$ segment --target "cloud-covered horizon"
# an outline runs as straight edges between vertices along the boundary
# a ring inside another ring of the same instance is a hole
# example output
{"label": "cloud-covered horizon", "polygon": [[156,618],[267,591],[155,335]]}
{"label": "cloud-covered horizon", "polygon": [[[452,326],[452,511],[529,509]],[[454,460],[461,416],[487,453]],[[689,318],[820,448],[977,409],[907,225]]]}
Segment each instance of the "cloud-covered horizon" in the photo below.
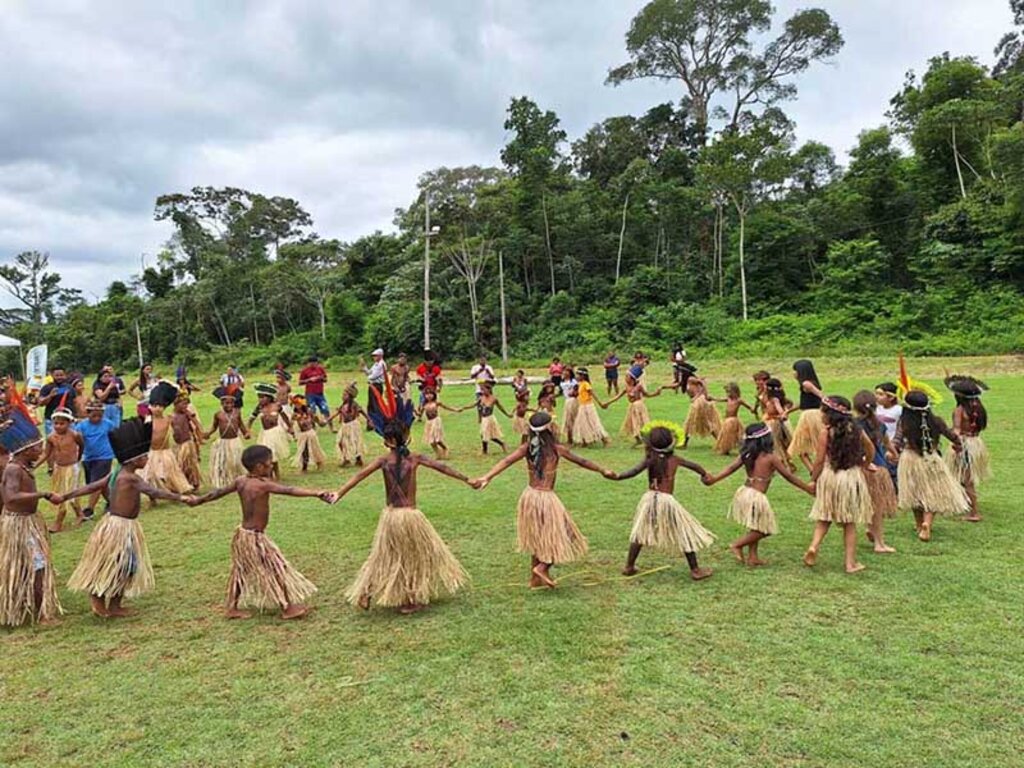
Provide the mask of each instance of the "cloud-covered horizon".
{"label": "cloud-covered horizon", "polygon": [[[213,3],[185,0],[175,3],[0,0],[0,260],[27,249],[48,252],[67,285],[100,296],[111,280],[128,278],[155,257],[170,234],[170,225],[151,219],[156,196],[197,186],[236,186],[295,198],[311,213],[319,234],[346,240],[390,228],[394,210],[411,202],[419,175],[438,166],[495,165],[506,136],[502,126],[509,98],[525,95],[558,114],[571,140],[605,117],[642,111],[683,95],[676,83],[641,82],[613,88],[603,85],[608,68],[625,61],[623,36],[643,0],[457,0],[428,4],[410,0],[326,2],[295,0]],[[786,106],[801,139],[824,141],[842,160],[861,130],[879,125],[908,68],[923,72],[930,57],[947,51],[991,63],[993,47],[1011,24],[1007,0],[903,0],[818,0],[839,24],[847,44],[832,64],[818,64],[797,81],[800,97]],[[807,2],[778,1],[778,22]]]}

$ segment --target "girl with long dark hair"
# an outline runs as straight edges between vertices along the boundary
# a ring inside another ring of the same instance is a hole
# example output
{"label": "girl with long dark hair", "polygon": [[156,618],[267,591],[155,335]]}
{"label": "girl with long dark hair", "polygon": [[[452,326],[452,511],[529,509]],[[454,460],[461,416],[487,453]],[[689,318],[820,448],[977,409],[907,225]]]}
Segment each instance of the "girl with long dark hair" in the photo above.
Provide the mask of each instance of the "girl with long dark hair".
{"label": "girl with long dark hair", "polygon": [[822,398],[821,384],[817,376],[813,363],[807,359],[800,359],[793,363],[793,371],[799,387],[799,404],[800,416],[787,452],[790,459],[799,458],[810,471],[813,466],[813,458],[821,433],[824,428],[821,406]]}
{"label": "girl with long dark hair", "polygon": [[982,392],[989,388],[984,382],[969,376],[952,375],[945,378],[945,384],[954,394],[957,405],[953,414],[953,430],[960,437],[961,451],[949,451],[946,455],[947,464],[964,489],[970,501],[970,512],[964,519],[970,522],[979,522],[981,518],[978,511],[977,485],[992,477],[989,451],[981,437],[981,432],[987,428],[987,411],[981,401]]}
{"label": "girl with long dark hair", "polygon": [[868,539],[873,543],[875,554],[884,554],[895,553],[895,549],[885,544],[884,535],[884,520],[895,516],[898,509],[898,503],[895,486],[891,474],[891,467],[888,456],[892,454],[892,449],[884,427],[875,415],[876,397],[872,391],[863,390],[854,395],[853,404],[856,424],[872,443],[874,450],[872,463],[878,471],[865,470],[864,474],[872,501],[873,513],[872,521],[867,533]]}

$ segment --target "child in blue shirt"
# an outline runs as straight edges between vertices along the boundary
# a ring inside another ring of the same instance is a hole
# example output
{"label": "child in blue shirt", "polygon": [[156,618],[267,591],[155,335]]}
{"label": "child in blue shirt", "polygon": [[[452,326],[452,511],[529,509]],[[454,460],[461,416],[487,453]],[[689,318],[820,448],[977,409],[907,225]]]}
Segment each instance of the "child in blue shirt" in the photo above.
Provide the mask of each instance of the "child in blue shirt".
{"label": "child in blue shirt", "polygon": [[[86,485],[90,484],[110,474],[114,455],[108,435],[116,426],[105,414],[104,403],[94,399],[86,405],[87,419],[76,423],[75,430],[81,434],[84,443],[82,459]],[[101,494],[109,505],[108,487],[104,485],[102,490],[93,493],[90,497],[86,509],[82,512],[87,520],[93,517],[93,510]]]}

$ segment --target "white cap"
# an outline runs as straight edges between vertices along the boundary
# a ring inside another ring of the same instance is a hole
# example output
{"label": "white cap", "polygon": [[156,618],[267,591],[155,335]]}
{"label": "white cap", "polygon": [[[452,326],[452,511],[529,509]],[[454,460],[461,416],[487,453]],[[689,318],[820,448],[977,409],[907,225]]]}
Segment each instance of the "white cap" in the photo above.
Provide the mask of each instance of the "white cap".
{"label": "white cap", "polygon": [[370,354],[373,356],[384,356],[384,352],[382,348],[377,348]]}

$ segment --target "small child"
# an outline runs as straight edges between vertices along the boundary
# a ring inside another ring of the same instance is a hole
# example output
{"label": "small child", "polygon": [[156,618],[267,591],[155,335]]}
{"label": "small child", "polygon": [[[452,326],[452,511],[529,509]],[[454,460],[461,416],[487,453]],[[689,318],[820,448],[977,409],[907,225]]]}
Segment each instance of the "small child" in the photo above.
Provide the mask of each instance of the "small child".
{"label": "small child", "polygon": [[863,389],[854,396],[853,406],[858,426],[872,443],[874,450],[873,463],[878,471],[871,471],[866,468],[864,474],[871,497],[873,512],[872,521],[867,533],[868,539],[873,543],[875,554],[886,554],[895,553],[895,549],[885,544],[884,535],[884,520],[895,516],[898,509],[898,503],[895,486],[891,478],[888,456],[892,453],[891,445],[883,427],[875,416],[876,400],[874,393]]}
{"label": "small child", "polygon": [[300,469],[302,473],[307,473],[310,463],[314,463],[318,471],[322,470],[326,462],[327,458],[320,442],[316,427],[324,424],[320,415],[310,409],[304,396],[293,396],[291,400],[292,418],[293,423],[298,429],[296,436],[296,455],[293,463],[293,467]]}
{"label": "small child", "polygon": [[891,446],[899,456],[898,473],[898,499],[900,508],[912,510],[919,539],[926,542],[930,540],[935,515],[962,515],[970,509],[970,502],[965,492],[941,458],[940,440],[943,435],[951,442],[955,452],[961,450],[960,438],[946,424],[943,420],[932,413],[928,395],[924,391],[910,390],[905,397],[897,435]]}
{"label": "small child", "polygon": [[[51,415],[53,430],[46,441],[45,448],[40,464],[52,464],[54,468],[51,480],[51,492],[64,497],[71,493],[78,485],[79,463],[83,454],[84,441],[81,434],[70,429],[74,418],[73,413],[62,404]],[[79,503],[65,500],[58,506],[54,524],[48,529],[50,533],[60,532],[63,528],[63,522],[69,507],[73,508],[78,525],[85,520]]]}
{"label": "small child", "polygon": [[[142,480],[152,486],[177,494],[188,493],[195,490],[196,486],[190,482],[182,470],[173,444],[173,419],[165,413],[166,408],[174,403],[177,398],[179,391],[173,384],[161,381],[150,390],[148,401],[149,419],[151,424],[153,441],[145,467],[140,467]],[[151,497],[151,505],[155,507],[155,497]]]}
{"label": "small child", "polygon": [[423,403],[422,407],[416,411],[417,417],[426,416],[423,435],[424,442],[434,451],[436,459],[445,459],[449,458],[449,450],[446,444],[443,424],[440,414],[440,408],[457,414],[467,408],[456,409],[439,402],[436,390],[432,387],[427,386],[422,389]]}
{"label": "small child", "polygon": [[684,426],[685,438],[682,446],[686,448],[692,436],[717,438],[722,429],[722,420],[712,401],[708,398],[707,381],[692,374],[686,381],[685,390],[690,399],[690,406]]}
{"label": "small child", "polygon": [[340,419],[341,423],[337,444],[339,455],[340,467],[348,467],[353,463],[358,467],[363,467],[363,455],[365,451],[365,444],[361,428],[358,421],[361,416],[370,427],[367,412],[357,403],[358,389],[355,383],[351,382],[344,391],[342,403],[328,419],[329,425],[336,419]]}
{"label": "small child", "polygon": [[68,582],[69,589],[89,593],[92,613],[103,618],[117,618],[131,615],[131,611],[122,605],[123,598],[136,598],[154,587],[154,577],[142,527],[138,519],[143,494],[155,499],[169,500],[194,506],[197,499],[147,484],[141,472],[147,465],[153,439],[153,424],[133,417],[125,421],[108,436],[120,466],[114,473],[76,491],[72,495],[84,495],[95,492],[101,485],[109,485],[110,507],[88,539],[80,561]]}
{"label": "small child", "polygon": [[890,442],[895,439],[900,419],[903,409],[897,397],[898,387],[895,382],[882,382],[875,387],[876,407],[876,416],[883,427]]}
{"label": "small child", "polygon": [[775,451],[791,470],[795,471],[796,467],[790,458],[788,449],[792,439],[792,434],[787,419],[792,403],[787,397],[780,380],[776,378],[769,378],[764,383],[763,392],[758,396],[763,408],[763,419],[772,431],[774,447]]}
{"label": "small child", "polygon": [[562,396],[565,400],[563,411],[563,427],[565,431],[565,440],[571,446],[574,442],[574,429],[579,407],[578,394],[578,386],[574,369],[570,366],[565,366],[561,373],[561,381],[559,385]]}
{"label": "small child", "polygon": [[219,387],[212,392],[219,400],[222,409],[216,413],[210,430],[203,435],[204,439],[208,439],[216,432],[220,438],[211,446],[210,457],[210,481],[216,488],[225,487],[239,477],[245,476],[246,472],[241,463],[242,443],[240,434],[248,440],[251,436],[236,406],[236,396],[223,387]]}
{"label": "small child", "polygon": [[557,415],[555,403],[559,389],[556,385],[549,382],[543,384],[538,394],[536,411],[539,412],[543,411],[551,417],[551,420],[549,428],[557,439],[560,434],[560,430],[557,420]]}
{"label": "small child", "polygon": [[[719,474],[704,478],[704,484],[710,486],[731,475],[742,467],[746,471],[747,479],[744,485],[739,487],[733,497],[728,516],[732,520],[747,528],[748,532],[731,543],[729,548],[739,563],[754,567],[766,565],[767,561],[760,559],[758,555],[758,545],[761,540],[779,531],[775,514],[767,497],[767,492],[776,471],[791,484],[813,496],[815,492],[814,483],[808,484],[799,479],[775,453],[771,429],[762,422],[757,422],[746,427],[739,457]],[[745,547],[748,551],[746,558],[743,551]]]}
{"label": "small child", "polygon": [[819,549],[833,522],[843,526],[846,572],[851,574],[864,570],[865,566],[856,560],[856,525],[871,523],[873,516],[871,497],[864,475],[866,471],[878,471],[872,463],[874,449],[869,439],[853,422],[850,401],[837,395],[823,398],[822,403],[825,430],[821,433],[811,477],[816,481],[815,500],[809,518],[816,521],[812,539],[803,559],[805,565],[812,568],[816,563]]}
{"label": "small child", "polygon": [[503,439],[503,434],[494,414],[495,407],[507,417],[511,416],[493,393],[493,383],[484,379],[480,383],[481,392],[475,404],[478,412],[480,437],[483,455],[487,455],[489,442],[494,442],[504,453],[507,449]]}
{"label": "small child", "polygon": [[518,448],[499,462],[483,476],[470,482],[474,487],[483,488],[495,477],[519,461],[525,459],[528,471],[528,485],[519,498],[517,513],[518,551],[531,553],[531,576],[528,586],[553,588],[557,585],[550,575],[550,568],[556,564],[571,562],[585,555],[588,549],[587,541],[554,490],[559,461],[563,459],[613,480],[616,474],[574,454],[558,442],[552,428],[553,420],[550,414],[541,409],[529,419],[531,434]]}
{"label": "small child", "polygon": [[175,446],[174,451],[178,466],[192,489],[198,489],[202,483],[199,443],[203,430],[191,405],[190,396],[187,390],[179,389],[171,417],[171,432]]}
{"label": "small child", "polygon": [[692,580],[698,581],[711,577],[712,570],[699,567],[696,552],[711,546],[715,536],[703,527],[696,518],[683,507],[674,496],[675,475],[680,466],[707,478],[708,474],[703,467],[674,455],[674,449],[686,435],[678,425],[661,421],[648,423],[641,434],[646,445],[646,457],[636,466],[611,478],[621,480],[632,478],[647,470],[648,488],[636,507],[627,561],[622,575],[630,576],[637,573],[636,562],[643,546],[653,546],[668,552],[681,552],[687,560]]}
{"label": "small child", "polygon": [[38,503],[42,498],[55,505],[61,504],[61,497],[51,492],[38,492],[33,471],[43,454],[43,440],[28,410],[11,382],[7,390],[7,405],[0,429],[0,443],[10,456],[2,477],[4,507],[0,515],[0,625],[17,626],[28,622],[46,625],[55,623],[62,610],[57,591],[49,538],[45,523],[38,511]]}
{"label": "small child", "polygon": [[246,427],[250,429],[258,416],[262,428],[257,443],[269,448],[273,455],[273,479],[279,480],[281,475],[280,467],[289,457],[291,448],[290,439],[294,434],[290,419],[281,409],[277,401],[277,391],[275,386],[259,382],[255,387],[258,398],[258,404]]}
{"label": "small child", "polygon": [[590,379],[588,369],[582,366],[576,371],[577,381],[577,393],[578,409],[574,429],[574,436],[575,442],[584,447],[593,444],[600,443],[607,446],[610,442],[610,438],[601,421],[594,403],[600,404],[602,408],[608,407],[596,397]]}
{"label": "small child", "polygon": [[969,376],[946,376],[945,385],[953,392],[957,405],[953,414],[953,430],[960,437],[961,451],[949,451],[946,455],[947,465],[963,487],[970,502],[970,512],[964,519],[969,522],[979,522],[977,486],[992,476],[989,451],[980,435],[987,427],[987,412],[981,401],[982,393],[989,388],[984,382]]}
{"label": "small child", "polygon": [[646,425],[651,420],[645,401],[647,399],[659,396],[666,387],[662,387],[652,393],[648,393],[640,383],[642,368],[638,366],[631,366],[625,374],[625,389],[602,406],[606,408],[623,396],[627,398],[629,404],[620,432],[633,438],[637,446],[644,444],[641,432]]}
{"label": "small child", "polygon": [[[75,429],[82,436],[83,442],[82,464],[86,484],[91,484],[102,478],[107,477],[110,473],[115,456],[111,447],[108,435],[117,426],[106,417],[104,404],[100,401],[93,399],[86,405],[87,419],[76,424]],[[87,506],[83,511],[83,517],[90,519],[101,495],[105,498],[109,508],[109,494],[105,484],[100,491],[94,491],[87,502]]]}
{"label": "small child", "polygon": [[527,420],[527,416],[532,410],[529,405],[529,398],[530,394],[528,389],[515,389],[515,403],[513,411],[512,431],[524,438],[529,432],[529,426]]}
{"label": "small child", "polygon": [[390,453],[372,462],[349,480],[336,494],[335,501],[339,500],[360,483],[379,470],[384,481],[386,505],[381,514],[370,553],[347,592],[349,602],[368,610],[372,601],[383,607],[397,607],[401,614],[410,614],[425,609],[432,599],[444,593],[453,594],[468,580],[461,565],[416,504],[417,468],[424,466],[449,477],[468,483],[468,478],[449,466],[423,455],[411,455],[408,449],[409,428],[415,417],[411,401],[395,398],[390,381],[385,380],[385,398],[373,390],[377,406],[371,417],[373,427],[384,440]]}
{"label": "small child", "polygon": [[256,445],[244,449],[241,460],[248,474],[235,480],[228,486],[211,491],[195,502],[203,504],[233,493],[238,493],[242,509],[242,521],[235,531],[231,546],[231,565],[224,616],[230,619],[246,619],[252,616],[242,608],[249,607],[262,611],[272,608],[280,608],[282,620],[296,619],[308,614],[309,608],[303,603],[317,591],[317,587],[291,565],[278,547],[265,533],[269,520],[270,495],[285,495],[295,497],[316,497],[329,504],[336,500],[333,493],[280,485],[273,480],[274,454],[268,446]]}
{"label": "small child", "polygon": [[744,428],[738,416],[739,409],[743,407],[752,413],[755,413],[754,409],[742,399],[740,388],[736,382],[730,382],[725,388],[726,417],[713,449],[715,453],[727,456],[744,441]]}

